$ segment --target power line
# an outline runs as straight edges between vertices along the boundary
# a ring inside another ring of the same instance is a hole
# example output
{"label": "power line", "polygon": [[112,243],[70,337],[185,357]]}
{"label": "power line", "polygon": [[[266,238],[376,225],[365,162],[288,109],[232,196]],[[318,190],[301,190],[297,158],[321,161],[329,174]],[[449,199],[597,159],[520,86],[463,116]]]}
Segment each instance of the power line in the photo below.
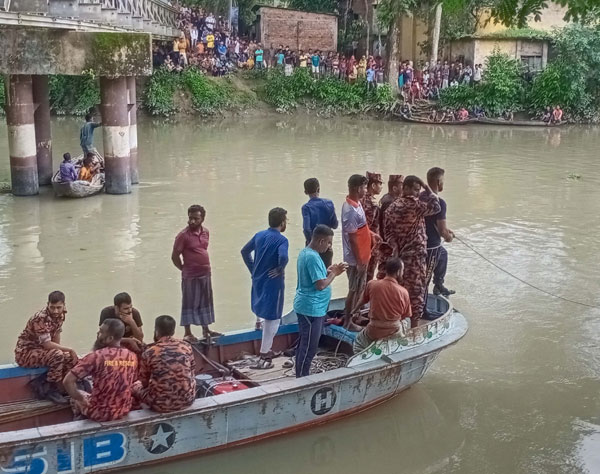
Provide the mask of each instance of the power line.
{"label": "power line", "polygon": [[495,267],[499,270],[507,274],[513,278],[530,287],[536,290],[552,297],[558,299],[574,304],[586,307],[595,309],[599,309],[600,306],[594,305],[589,304],[574,300],[558,295],[552,293],[545,290],[526,281],[507,270],[501,267],[497,264],[482,254],[477,250],[457,236],[453,237],[484,260]]}

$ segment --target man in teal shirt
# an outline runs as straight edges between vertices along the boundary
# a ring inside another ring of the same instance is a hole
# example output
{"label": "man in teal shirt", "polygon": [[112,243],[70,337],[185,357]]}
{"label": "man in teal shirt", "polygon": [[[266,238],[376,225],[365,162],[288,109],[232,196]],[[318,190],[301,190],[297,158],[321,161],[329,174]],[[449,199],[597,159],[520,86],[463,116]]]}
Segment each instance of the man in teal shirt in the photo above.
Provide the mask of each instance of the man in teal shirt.
{"label": "man in teal shirt", "polygon": [[325,252],[331,248],[333,236],[333,230],[325,225],[318,225],[314,230],[309,244],[300,252],[297,263],[298,282],[294,304],[294,310],[297,314],[299,338],[296,354],[296,377],[309,376],[311,363],[316,353],[331,295],[331,290],[330,286],[334,279],[345,271],[347,265],[343,263],[334,264],[326,269],[320,254]]}
{"label": "man in teal shirt", "polygon": [[86,123],[82,127],[80,131],[80,145],[83,151],[84,158],[90,153],[96,154],[98,153],[96,149],[93,144],[93,137],[94,129],[101,126],[103,124],[93,122],[93,118],[91,114],[87,114],[85,117]]}
{"label": "man in teal shirt", "polygon": [[261,46],[261,44],[258,44],[257,48],[254,53],[255,57],[255,68],[258,69],[262,69],[264,65],[263,64],[263,56],[264,52]]}

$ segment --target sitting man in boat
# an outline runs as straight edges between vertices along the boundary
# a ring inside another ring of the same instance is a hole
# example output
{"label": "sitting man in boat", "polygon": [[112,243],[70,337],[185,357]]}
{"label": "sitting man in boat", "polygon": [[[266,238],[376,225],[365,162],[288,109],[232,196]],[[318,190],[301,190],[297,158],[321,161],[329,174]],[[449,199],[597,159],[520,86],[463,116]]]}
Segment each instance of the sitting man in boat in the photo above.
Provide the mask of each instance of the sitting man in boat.
{"label": "sitting man in boat", "polygon": [[317,351],[320,338],[331,295],[331,284],[335,278],[343,273],[348,265],[344,263],[334,264],[326,268],[320,255],[331,247],[334,233],[332,229],[324,225],[317,225],[313,232],[312,239],[308,246],[301,250],[297,262],[297,287],[293,307],[298,319],[298,331],[299,337],[296,355],[296,377],[302,377],[310,374],[311,363]]}
{"label": "sitting man in boat", "polygon": [[272,360],[274,356],[272,349],[274,338],[278,330],[283,311],[285,280],[285,268],[288,262],[288,239],[283,235],[287,225],[287,210],[278,207],[270,210],[268,217],[269,228],[255,234],[240,251],[245,264],[250,272],[252,281],[251,300],[251,308],[256,317],[263,321],[262,330],[262,338],[260,350],[260,356],[255,368],[260,369],[269,369],[273,367]]}
{"label": "sitting man in boat", "polygon": [[64,183],[67,182],[72,182],[78,180],[78,175],[72,162],[71,161],[71,157],[70,153],[64,153],[63,157],[63,161],[60,165],[60,181]]}
{"label": "sitting man in boat", "polygon": [[84,159],[81,167],[79,173],[78,180],[90,182],[92,181],[94,175],[96,174],[100,167],[100,163],[94,163],[95,155],[92,153],[88,153]]}
{"label": "sitting man in boat", "polygon": [[354,310],[358,311],[365,304],[370,303],[369,316],[369,321],[366,327],[356,336],[353,347],[354,353],[358,353],[367,348],[372,342],[389,337],[395,334],[405,335],[411,326],[411,307],[409,293],[400,283],[403,272],[403,264],[400,258],[390,258],[385,263],[385,278],[377,280],[372,280],[368,282],[362,299]]}
{"label": "sitting man in boat", "polygon": [[174,338],[176,323],[175,319],[167,315],[163,315],[156,318],[155,322],[154,339],[155,343],[149,346],[143,353],[140,360],[139,373],[139,380],[134,384],[133,395],[136,400],[147,405],[151,410],[163,413],[180,410],[188,407],[194,402],[196,393],[195,364],[192,347],[189,343]]}
{"label": "sitting man in boat", "polygon": [[100,314],[99,325],[103,324],[105,320],[113,318],[121,320],[125,326],[125,330],[121,345],[137,353],[141,353],[143,348],[143,338],[144,336],[142,328],[143,322],[140,314],[138,310],[132,306],[132,300],[130,294],[123,292],[116,295],[113,300],[113,305],[103,308]]}
{"label": "sitting man in boat", "polygon": [[[132,402],[132,388],[137,376],[138,362],[136,355],[120,345],[126,327],[120,319],[106,319],[99,329],[93,352],[85,356],[66,376],[63,381],[65,389],[71,397],[71,405],[76,418],[86,417],[97,422],[116,420],[122,418],[131,410]],[[77,388],[77,381],[89,376],[92,378],[92,389],[91,394]]]}
{"label": "sitting man in boat", "polygon": [[[61,403],[66,403],[66,399],[61,395],[63,378],[77,362],[78,358],[77,353],[72,349],[61,345],[60,337],[66,313],[65,296],[62,291],[54,291],[48,295],[47,306],[29,319],[25,328],[18,339],[15,351],[15,361],[20,367],[32,368],[47,367],[49,371],[45,375],[45,381],[50,385],[49,389],[44,390],[45,398]],[[34,379],[32,388],[40,395],[42,380]]]}
{"label": "sitting man in boat", "polygon": [[80,145],[83,151],[83,155],[86,156],[90,153],[93,155],[97,153],[97,151],[93,144],[93,136],[94,130],[98,127],[102,126],[101,121],[100,123],[94,122],[92,114],[86,114],[85,119],[86,123],[82,127],[80,130]]}

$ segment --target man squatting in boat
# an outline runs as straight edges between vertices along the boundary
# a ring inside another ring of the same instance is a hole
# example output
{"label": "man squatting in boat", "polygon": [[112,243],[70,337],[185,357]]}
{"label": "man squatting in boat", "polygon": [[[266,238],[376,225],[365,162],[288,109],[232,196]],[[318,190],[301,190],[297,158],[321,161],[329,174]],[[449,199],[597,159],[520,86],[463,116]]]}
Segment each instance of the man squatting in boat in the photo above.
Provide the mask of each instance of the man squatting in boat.
{"label": "man squatting in boat", "polygon": [[[348,182],[349,193],[342,210],[342,225],[345,262],[326,266],[324,261],[331,252],[333,229],[318,221],[337,224],[331,201],[319,198],[318,180],[306,180],[305,189],[310,198],[307,213],[303,208],[304,230],[312,229],[311,239],[299,255],[297,263],[298,280],[294,304],[299,326],[298,347],[296,351],[296,376],[309,375],[311,361],[315,355],[331,296],[331,282],[354,263],[359,275],[349,275],[349,292],[355,304],[347,308],[345,320],[360,326],[355,348],[360,351],[371,342],[407,330],[409,317],[413,328],[424,314],[426,290],[433,274],[434,292],[448,295],[454,293],[443,286],[447,257],[440,240],[451,241],[455,234],[446,226],[445,203],[436,196],[443,188],[444,169],[432,168],[428,173],[428,186],[415,176],[391,175],[388,182],[389,193],[381,199],[386,208],[373,209],[375,196],[380,190],[382,181],[379,174],[353,175]],[[66,313],[65,295],[57,290],[49,295],[46,307],[30,318],[16,345],[15,358],[21,367],[47,367],[45,397],[64,403],[64,391],[69,393],[75,413],[101,421],[119,418],[142,403],[157,411],[177,410],[189,406],[195,398],[194,361],[191,346],[174,338],[176,321],[168,315],[156,318],[153,345],[143,345],[142,319],[127,293],[116,294],[113,305],[103,309],[94,351],[80,360],[74,350],[60,344],[60,336]],[[252,276],[252,310],[266,322],[257,368],[269,368],[273,355],[272,346],[282,314],[285,267],[288,261],[288,240],[281,234],[286,230],[287,210],[275,208],[269,212],[269,228],[256,234],[241,251]],[[205,337],[218,336],[207,328],[214,320],[208,251],[208,231],[203,225],[205,209],[195,204],[188,209],[188,226],[176,237],[172,258],[175,266],[182,271],[182,321],[188,342],[194,342],[189,325],[202,324]],[[379,280],[366,282],[372,247],[376,247]],[[87,393],[79,389],[76,382],[91,376],[94,385]],[[367,301],[370,305],[369,318],[365,321],[356,314]],[[383,234],[383,240],[369,228],[369,222]],[[365,214],[361,199],[368,210]]]}

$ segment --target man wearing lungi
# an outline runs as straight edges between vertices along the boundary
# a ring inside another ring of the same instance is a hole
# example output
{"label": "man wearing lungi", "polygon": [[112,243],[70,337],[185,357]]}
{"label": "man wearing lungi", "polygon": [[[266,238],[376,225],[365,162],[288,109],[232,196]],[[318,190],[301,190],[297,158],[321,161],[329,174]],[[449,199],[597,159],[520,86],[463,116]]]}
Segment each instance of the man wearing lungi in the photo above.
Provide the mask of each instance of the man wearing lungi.
{"label": "man wearing lungi", "polygon": [[193,205],[188,208],[188,226],[178,234],[175,240],[171,257],[174,264],[182,273],[182,301],[181,324],[185,329],[184,341],[195,343],[199,340],[191,333],[191,325],[202,326],[203,338],[217,337],[222,334],[209,330],[209,325],[215,322],[211,278],[211,270],[208,252],[209,232],[207,228],[202,225],[206,214],[205,209],[199,205]]}

